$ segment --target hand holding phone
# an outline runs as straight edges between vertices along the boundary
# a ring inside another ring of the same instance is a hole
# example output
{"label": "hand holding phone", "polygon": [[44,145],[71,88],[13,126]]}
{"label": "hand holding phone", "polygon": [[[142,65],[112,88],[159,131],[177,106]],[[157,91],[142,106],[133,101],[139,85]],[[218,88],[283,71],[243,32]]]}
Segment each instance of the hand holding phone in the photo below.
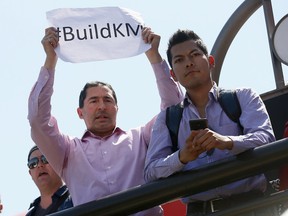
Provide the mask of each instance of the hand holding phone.
{"label": "hand holding phone", "polygon": [[[200,119],[192,119],[189,121],[190,129],[192,130],[196,130],[208,128],[208,122],[206,118],[202,118]],[[208,151],[207,151],[205,156],[201,158],[203,158],[207,156],[207,155],[210,156],[212,155],[215,149],[213,148]]]}

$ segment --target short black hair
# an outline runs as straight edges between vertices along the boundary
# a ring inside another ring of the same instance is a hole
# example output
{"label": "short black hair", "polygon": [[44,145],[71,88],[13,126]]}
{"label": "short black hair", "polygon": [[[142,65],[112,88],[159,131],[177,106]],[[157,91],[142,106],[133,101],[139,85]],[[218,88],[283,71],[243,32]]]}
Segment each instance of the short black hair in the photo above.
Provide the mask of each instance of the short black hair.
{"label": "short black hair", "polygon": [[33,152],[37,150],[39,150],[38,146],[34,145],[36,146],[33,146],[30,150],[28,154],[28,158],[27,161],[29,162],[30,157]]}
{"label": "short black hair", "polygon": [[168,61],[171,68],[172,68],[172,59],[171,48],[176,45],[183,42],[190,40],[196,41],[195,42],[198,47],[198,48],[202,50],[204,54],[208,56],[208,51],[206,46],[202,39],[193,31],[191,30],[182,30],[178,29],[170,38],[168,43],[168,47],[167,52],[166,51]]}
{"label": "short black hair", "polygon": [[117,99],[116,94],[114,90],[110,84],[98,81],[93,81],[95,82],[90,82],[86,83],[82,90],[81,91],[79,97],[79,108],[83,108],[84,104],[84,101],[87,95],[87,89],[92,87],[105,86],[109,88],[112,92],[112,94],[116,104],[117,106]]}

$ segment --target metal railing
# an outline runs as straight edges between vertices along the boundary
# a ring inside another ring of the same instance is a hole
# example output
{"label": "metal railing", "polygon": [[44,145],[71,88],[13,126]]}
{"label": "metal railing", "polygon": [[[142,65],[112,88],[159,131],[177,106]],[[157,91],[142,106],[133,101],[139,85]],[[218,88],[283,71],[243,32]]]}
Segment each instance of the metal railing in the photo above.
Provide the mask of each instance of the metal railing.
{"label": "metal railing", "polygon": [[[288,159],[288,139],[281,139],[281,140],[253,149],[249,150],[234,157],[232,157],[209,164],[209,166],[205,166],[190,171],[186,171],[178,174],[130,189],[126,191],[122,192],[94,201],[52,214],[54,216],[86,216],[99,215],[103,216],[122,215],[128,215],[172,200],[178,198],[201,192],[245,178],[257,174],[264,173],[268,170],[274,169],[278,167],[282,164],[287,163]],[[262,200],[258,205],[258,207],[266,204]]]}

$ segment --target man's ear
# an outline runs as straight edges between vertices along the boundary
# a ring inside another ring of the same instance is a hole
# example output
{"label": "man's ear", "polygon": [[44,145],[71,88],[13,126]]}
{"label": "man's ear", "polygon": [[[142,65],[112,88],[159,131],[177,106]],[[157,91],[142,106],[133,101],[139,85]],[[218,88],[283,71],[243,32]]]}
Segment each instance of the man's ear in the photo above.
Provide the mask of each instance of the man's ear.
{"label": "man's ear", "polygon": [[215,58],[211,55],[209,55],[208,59],[209,57],[209,65],[214,68],[215,66]]}
{"label": "man's ear", "polygon": [[179,82],[178,81],[172,68],[170,71],[171,78],[172,77],[175,82]]}
{"label": "man's ear", "polygon": [[82,109],[81,108],[77,108],[77,112],[80,119],[83,119]]}

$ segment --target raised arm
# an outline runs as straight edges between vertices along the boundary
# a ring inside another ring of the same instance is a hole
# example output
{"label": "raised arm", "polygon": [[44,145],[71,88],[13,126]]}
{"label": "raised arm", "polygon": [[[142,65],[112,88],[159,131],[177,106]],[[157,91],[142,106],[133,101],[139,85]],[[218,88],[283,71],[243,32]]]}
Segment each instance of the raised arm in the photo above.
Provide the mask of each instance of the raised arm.
{"label": "raised arm", "polygon": [[53,91],[54,77],[56,64],[58,59],[56,54],[54,50],[58,45],[58,38],[57,33],[55,28],[50,27],[45,30],[45,34],[41,42],[44,50],[46,54],[46,58],[43,66],[40,71],[38,78],[30,93],[28,103],[28,118],[31,128],[31,136],[33,140],[45,155],[48,160],[50,164],[52,164],[55,171],[60,175],[61,170],[64,159],[65,149],[58,145],[57,144],[61,138],[60,137],[62,133],[58,130],[57,122],[55,118],[51,116],[51,104],[50,104]]}
{"label": "raised arm", "polygon": [[150,28],[144,27],[142,32],[142,36],[145,43],[151,44],[151,48],[147,51],[145,53],[148,59],[152,66],[153,70],[155,74],[158,90],[161,100],[161,111],[169,106],[176,104],[183,100],[184,96],[181,90],[179,83],[174,81],[170,74],[170,69],[168,65],[165,60],[163,60],[159,52],[159,47],[161,36],[153,32]]}
{"label": "raised arm", "polygon": [[146,27],[144,27],[142,32],[142,36],[145,43],[147,43],[151,44],[151,48],[147,51],[145,53],[147,57],[151,64],[161,63],[163,60],[159,52],[160,39],[161,39],[160,35],[155,34],[150,28]]}
{"label": "raised arm", "polygon": [[55,70],[56,65],[58,57],[57,56],[54,49],[58,46],[59,39],[58,36],[56,29],[54,27],[50,27],[50,28],[45,29],[45,35],[42,40],[41,42],[43,46],[44,50],[46,54],[46,59],[44,65],[44,67],[48,70]]}

